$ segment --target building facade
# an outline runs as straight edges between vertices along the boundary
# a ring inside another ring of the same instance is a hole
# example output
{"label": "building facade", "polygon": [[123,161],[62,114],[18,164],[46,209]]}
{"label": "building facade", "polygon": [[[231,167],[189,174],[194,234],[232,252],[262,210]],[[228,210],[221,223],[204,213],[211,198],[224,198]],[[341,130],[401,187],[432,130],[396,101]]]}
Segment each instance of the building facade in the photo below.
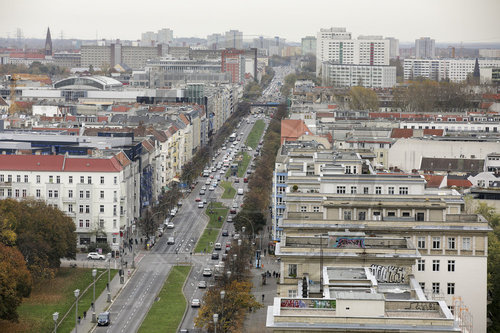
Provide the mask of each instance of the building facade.
{"label": "building facade", "polygon": [[422,37],[416,40],[415,41],[415,57],[418,59],[431,59],[435,58],[435,40],[428,37]]}
{"label": "building facade", "polygon": [[396,85],[396,67],[392,66],[344,65],[328,62],[323,62],[322,67],[322,82],[323,86],[345,87],[362,86],[370,88],[390,88]]}

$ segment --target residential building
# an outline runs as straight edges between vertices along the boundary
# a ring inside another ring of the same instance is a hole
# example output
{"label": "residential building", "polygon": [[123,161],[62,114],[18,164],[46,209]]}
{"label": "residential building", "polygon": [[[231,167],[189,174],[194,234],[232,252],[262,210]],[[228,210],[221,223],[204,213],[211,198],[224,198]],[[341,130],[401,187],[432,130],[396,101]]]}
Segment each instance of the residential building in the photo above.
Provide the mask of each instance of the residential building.
{"label": "residential building", "polygon": [[169,44],[173,43],[173,30],[172,30],[168,28],[164,28],[159,30],[158,29],[157,38],[158,39],[156,39],[159,44]]}
{"label": "residential building", "polygon": [[484,58],[500,58],[500,49],[479,49],[479,57]]}
{"label": "residential building", "polygon": [[54,64],[60,67],[71,69],[72,68],[80,67],[81,65],[81,53],[79,52],[68,52],[64,51],[66,52],[56,52],[53,54],[53,58]]}
{"label": "residential building", "polygon": [[303,55],[312,54],[316,54],[316,37],[312,36],[307,36],[301,39],[302,56]]}
{"label": "residential building", "polygon": [[225,48],[230,49],[243,49],[243,32],[241,32],[237,30],[232,30],[225,32],[224,42],[225,44]]}
{"label": "residential building", "polygon": [[415,58],[420,59],[430,59],[435,58],[435,40],[428,37],[422,37],[416,40],[415,41]]}
{"label": "residential building", "polygon": [[242,83],[244,79],[245,69],[245,56],[243,50],[233,49],[227,49],[222,51],[222,61],[221,66],[222,72],[231,72],[231,83]]}
{"label": "residential building", "polygon": [[213,33],[215,34],[208,35],[207,38],[207,45],[208,49],[215,50],[224,48],[225,44],[225,36],[222,36],[224,35],[217,33]]}
{"label": "residential building", "polygon": [[327,62],[323,62],[321,71],[322,79],[322,85],[326,86],[343,87],[363,86],[370,88],[391,88],[396,85],[396,67],[392,66],[364,65],[339,64],[329,61]]}
{"label": "residential building", "polygon": [[109,67],[113,67],[118,64],[123,64],[135,70],[144,69],[147,60],[161,57],[166,50],[166,48],[164,51],[161,45],[156,46],[129,46],[123,45],[119,40],[115,43],[111,43],[110,45],[82,45],[81,50],[81,67],[87,67],[91,66],[102,68]]}
{"label": "residential building", "polygon": [[389,40],[389,55],[390,59],[400,58],[399,57],[400,53],[399,52],[399,40],[393,37],[387,37],[384,39]]}

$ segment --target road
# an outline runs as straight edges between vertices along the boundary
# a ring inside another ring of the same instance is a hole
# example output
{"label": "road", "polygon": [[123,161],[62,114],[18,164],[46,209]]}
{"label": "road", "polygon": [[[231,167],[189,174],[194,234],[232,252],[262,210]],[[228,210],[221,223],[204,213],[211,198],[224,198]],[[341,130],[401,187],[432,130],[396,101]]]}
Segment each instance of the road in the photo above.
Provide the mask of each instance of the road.
{"label": "road", "polygon": [[[194,329],[194,319],[197,314],[197,309],[190,307],[191,300],[195,298],[202,299],[205,290],[197,287],[199,279],[206,279],[209,285],[212,278],[202,278],[203,267],[212,267],[219,262],[211,259],[211,254],[191,254],[208,221],[203,209],[199,208],[195,198],[199,196],[199,191],[205,184],[206,178],[200,177],[194,190],[182,200],[183,204],[179,209],[173,221],[175,225],[175,229],[166,229],[165,234],[160,238],[152,249],[148,253],[141,252],[141,259],[134,274],[113,302],[109,310],[111,314],[112,321],[109,327],[96,327],[95,332],[137,332],[154,300],[161,288],[173,265],[187,263],[193,266],[184,290],[188,305],[187,313],[180,328]],[[235,202],[240,206],[243,200],[243,195],[236,195],[234,199],[220,199],[223,189],[218,185],[214,191],[207,191],[205,196],[208,202],[212,199],[223,203],[229,207]],[[243,133],[243,136],[239,142],[238,147],[242,145],[254,124],[242,121],[237,133]],[[222,229],[228,229],[230,238],[234,231],[233,223],[224,222]],[[219,155],[215,160],[212,165],[223,159],[225,151],[220,151]],[[169,246],[166,239],[172,235],[175,239],[175,244]],[[239,184],[234,184],[236,189],[246,187],[241,179]],[[218,242],[225,244],[227,237],[222,237],[219,233]],[[249,120],[256,120],[258,116],[250,116]],[[266,129],[270,119],[262,117],[266,122]],[[270,84],[274,87],[278,87],[275,81]],[[283,74],[274,80],[282,79]],[[253,159],[254,151],[249,152]],[[267,94],[272,95],[269,88]],[[101,266],[105,263],[95,263]]]}

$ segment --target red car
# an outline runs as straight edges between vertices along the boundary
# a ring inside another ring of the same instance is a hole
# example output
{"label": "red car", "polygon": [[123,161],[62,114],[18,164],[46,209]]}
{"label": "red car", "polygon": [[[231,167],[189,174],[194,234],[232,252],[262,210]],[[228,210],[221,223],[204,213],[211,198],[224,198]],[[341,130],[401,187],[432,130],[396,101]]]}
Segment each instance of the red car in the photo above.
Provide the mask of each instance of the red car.
{"label": "red car", "polygon": [[200,196],[199,198],[198,196],[195,200],[196,202],[200,202],[201,200]]}
{"label": "red car", "polygon": [[244,183],[248,183],[248,178],[244,178],[243,182],[244,180]]}

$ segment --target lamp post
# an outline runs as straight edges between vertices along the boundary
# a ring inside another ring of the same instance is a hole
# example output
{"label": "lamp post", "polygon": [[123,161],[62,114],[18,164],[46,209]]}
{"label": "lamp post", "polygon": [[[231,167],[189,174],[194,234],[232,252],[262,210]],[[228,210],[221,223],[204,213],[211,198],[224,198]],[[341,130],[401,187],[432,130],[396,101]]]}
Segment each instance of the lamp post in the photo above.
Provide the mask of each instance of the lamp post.
{"label": "lamp post", "polygon": [[95,323],[96,321],[95,304],[95,281],[97,273],[97,269],[93,269],[92,271],[93,281],[93,295],[92,312],[92,322]]}
{"label": "lamp post", "polygon": [[215,333],[217,332],[217,326],[218,318],[218,314],[216,313],[214,313],[213,316],[214,327]]}
{"label": "lamp post", "polygon": [[107,254],[108,262],[108,275],[107,292],[107,302],[111,302],[110,285],[110,269],[111,253],[109,253]]}
{"label": "lamp post", "polygon": [[231,270],[237,274],[234,276],[238,276],[238,275],[236,271],[236,266],[237,254],[233,254],[233,270]]}
{"label": "lamp post", "polygon": [[224,330],[223,322],[224,314],[224,302],[225,294],[226,294],[225,290],[221,290],[220,292],[220,296],[222,303],[221,320],[221,325],[220,323],[221,329],[220,331],[223,332]]}
{"label": "lamp post", "polygon": [[59,314],[60,313],[56,312],[54,313],[53,314],[53,319],[55,326],[54,332],[56,333],[57,331],[57,322],[59,315]]}
{"label": "lamp post", "polygon": [[81,290],[77,289],[75,290],[74,291],[74,295],[76,300],[75,305],[75,333],[77,333],[78,329],[78,300],[80,291]]}

